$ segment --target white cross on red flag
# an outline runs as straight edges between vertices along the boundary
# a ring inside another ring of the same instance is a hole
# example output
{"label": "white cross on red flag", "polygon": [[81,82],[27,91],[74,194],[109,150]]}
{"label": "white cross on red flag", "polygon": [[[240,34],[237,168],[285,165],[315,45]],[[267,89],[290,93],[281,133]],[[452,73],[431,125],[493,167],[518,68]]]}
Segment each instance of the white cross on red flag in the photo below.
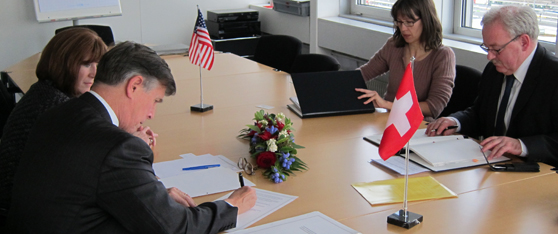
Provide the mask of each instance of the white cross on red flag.
{"label": "white cross on red flag", "polygon": [[386,160],[403,148],[416,131],[423,120],[424,117],[420,108],[416,94],[413,78],[411,64],[410,62],[407,66],[390,112],[385,130],[382,137],[379,148],[379,153],[382,159]]}

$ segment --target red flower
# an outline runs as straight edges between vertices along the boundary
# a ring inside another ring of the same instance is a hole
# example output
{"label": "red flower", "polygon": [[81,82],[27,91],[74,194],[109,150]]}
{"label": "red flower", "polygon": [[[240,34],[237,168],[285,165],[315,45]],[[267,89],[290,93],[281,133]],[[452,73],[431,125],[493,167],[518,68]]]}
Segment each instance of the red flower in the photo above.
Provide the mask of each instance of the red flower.
{"label": "red flower", "polygon": [[263,139],[265,141],[269,140],[270,138],[271,140],[272,134],[270,132],[266,131],[264,133],[259,135],[261,139]]}
{"label": "red flower", "polygon": [[252,130],[246,135],[251,137],[255,135],[254,134],[257,132],[253,130]]}
{"label": "red flower", "polygon": [[285,124],[279,121],[277,121],[277,127],[279,132],[282,131],[283,127],[284,129]]}
{"label": "red flower", "polygon": [[274,165],[275,165],[276,159],[275,153],[267,151],[260,153],[257,157],[257,165],[261,168],[269,168]]}
{"label": "red flower", "polygon": [[262,124],[261,123],[257,123],[256,126],[260,129],[262,129]]}

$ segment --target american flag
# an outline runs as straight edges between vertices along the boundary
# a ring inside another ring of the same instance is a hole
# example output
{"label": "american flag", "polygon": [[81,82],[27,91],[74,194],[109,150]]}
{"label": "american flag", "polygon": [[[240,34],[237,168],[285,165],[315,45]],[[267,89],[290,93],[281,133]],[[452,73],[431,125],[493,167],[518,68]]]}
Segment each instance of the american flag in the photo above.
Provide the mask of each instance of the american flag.
{"label": "american flag", "polygon": [[189,48],[189,58],[191,63],[199,66],[208,70],[211,70],[214,60],[214,52],[211,40],[205,23],[201,12],[198,8],[198,16]]}

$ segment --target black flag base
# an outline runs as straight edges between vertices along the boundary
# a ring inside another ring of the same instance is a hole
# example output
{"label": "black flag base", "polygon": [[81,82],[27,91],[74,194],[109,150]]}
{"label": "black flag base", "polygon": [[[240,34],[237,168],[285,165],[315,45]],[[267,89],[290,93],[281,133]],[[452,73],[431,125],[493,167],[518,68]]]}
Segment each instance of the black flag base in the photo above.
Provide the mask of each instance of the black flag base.
{"label": "black flag base", "polygon": [[213,109],[213,105],[203,104],[197,104],[192,106],[191,106],[190,110],[192,111],[201,112],[205,112]]}
{"label": "black flag base", "polygon": [[423,221],[423,216],[419,214],[414,213],[407,211],[407,215],[405,217],[404,212],[405,214],[404,210],[400,210],[388,216],[387,221],[390,225],[391,224],[408,229],[409,229],[419,224]]}

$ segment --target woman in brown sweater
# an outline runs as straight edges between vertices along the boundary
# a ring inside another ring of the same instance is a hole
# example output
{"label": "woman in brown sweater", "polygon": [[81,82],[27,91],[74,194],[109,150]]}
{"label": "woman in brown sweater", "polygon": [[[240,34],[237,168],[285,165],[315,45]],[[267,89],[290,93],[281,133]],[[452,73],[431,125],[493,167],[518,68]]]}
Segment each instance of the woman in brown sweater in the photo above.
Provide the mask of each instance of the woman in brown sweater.
{"label": "woman in brown sweater", "polygon": [[406,66],[410,62],[411,56],[415,58],[413,74],[418,101],[426,121],[430,121],[437,117],[445,107],[451,96],[454,84],[455,70],[455,56],[451,48],[442,45],[442,31],[441,24],[436,14],[436,10],[432,0],[398,0],[390,11],[394,21],[394,33],[380,50],[365,64],[359,68],[366,81],[373,79],[389,71],[389,81],[384,99],[375,91],[364,89],[355,90],[365,93],[357,98],[366,99],[365,104],[372,102],[376,107],[385,108],[390,110]]}

